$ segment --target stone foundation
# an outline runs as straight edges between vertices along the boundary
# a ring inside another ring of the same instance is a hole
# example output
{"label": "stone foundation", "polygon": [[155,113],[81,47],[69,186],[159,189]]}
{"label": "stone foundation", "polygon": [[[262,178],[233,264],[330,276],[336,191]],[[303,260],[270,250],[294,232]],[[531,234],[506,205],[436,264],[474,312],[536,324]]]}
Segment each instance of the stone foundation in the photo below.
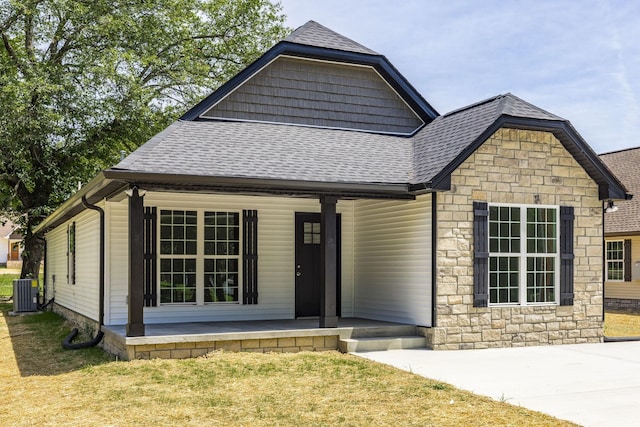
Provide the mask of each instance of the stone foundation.
{"label": "stone foundation", "polygon": [[604,306],[606,310],[619,310],[636,311],[640,311],[640,299],[633,299],[611,298],[605,298],[604,302]]}
{"label": "stone foundation", "polygon": [[95,336],[99,328],[99,322],[98,322],[78,313],[60,305],[54,302],[52,306],[52,311],[62,316],[63,317],[79,330],[93,337]]}
{"label": "stone foundation", "polygon": [[269,338],[263,339],[248,339],[187,342],[160,343],[154,344],[127,345],[126,349],[119,346],[114,346],[110,339],[106,340],[110,352],[117,354],[123,359],[150,359],[154,358],[173,359],[181,359],[198,357],[213,351],[220,350],[236,352],[288,352],[337,350],[338,336],[305,336],[303,337]]}
{"label": "stone foundation", "polygon": [[[174,359],[194,358],[216,350],[221,350],[237,352],[288,352],[337,350],[339,337],[336,331],[331,335],[298,336],[305,333],[300,331],[292,331],[289,336],[244,339],[240,338],[242,334],[237,334],[231,339],[226,339],[219,334],[213,334],[209,337],[198,337],[189,342],[189,336],[161,337],[143,337],[127,338],[113,332],[107,328],[103,328],[105,335],[99,346],[109,353],[115,355],[124,360],[157,358]],[[99,323],[71,310],[54,303],[53,311],[67,319],[72,325],[92,337],[97,334]],[[128,344],[127,341],[146,341],[141,344]],[[280,334],[286,335],[287,331]]]}

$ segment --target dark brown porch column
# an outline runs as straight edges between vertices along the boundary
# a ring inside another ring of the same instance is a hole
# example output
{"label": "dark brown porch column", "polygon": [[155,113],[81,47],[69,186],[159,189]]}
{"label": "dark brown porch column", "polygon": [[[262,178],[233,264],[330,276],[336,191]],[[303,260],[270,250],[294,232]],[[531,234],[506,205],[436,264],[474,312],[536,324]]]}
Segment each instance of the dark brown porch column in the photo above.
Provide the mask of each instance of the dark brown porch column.
{"label": "dark brown porch column", "polygon": [[139,193],[138,188],[134,186],[129,190],[131,194],[129,198],[129,264],[128,268],[129,272],[128,293],[128,321],[126,325],[126,335],[130,337],[141,336],[145,336],[145,327],[143,319],[144,289],[144,220],[143,197]]}
{"label": "dark brown porch column", "polygon": [[320,226],[321,234],[321,281],[320,312],[319,327],[324,328],[333,328],[337,327],[338,320],[337,315],[337,297],[336,292],[337,270],[336,262],[337,258],[337,224],[336,207],[337,199],[333,197],[323,197],[320,199],[321,207],[321,222]]}

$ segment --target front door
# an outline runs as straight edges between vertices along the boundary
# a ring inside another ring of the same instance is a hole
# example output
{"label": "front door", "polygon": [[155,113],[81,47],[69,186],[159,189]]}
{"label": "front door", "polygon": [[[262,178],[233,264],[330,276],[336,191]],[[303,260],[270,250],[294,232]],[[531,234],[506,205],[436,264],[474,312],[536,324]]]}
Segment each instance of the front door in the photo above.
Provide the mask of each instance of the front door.
{"label": "front door", "polygon": [[[320,257],[321,253],[320,236],[320,213],[296,213],[295,230],[296,250],[295,261],[296,288],[295,292],[296,306],[296,317],[314,317],[320,315],[321,275]],[[340,278],[341,274],[340,265],[341,254],[340,229],[340,215],[337,219],[337,258],[336,262],[337,278],[336,282],[337,290],[337,315],[340,316]]]}
{"label": "front door", "polygon": [[10,247],[9,260],[11,260],[16,261],[20,259],[19,255],[20,243],[18,242],[12,242]]}

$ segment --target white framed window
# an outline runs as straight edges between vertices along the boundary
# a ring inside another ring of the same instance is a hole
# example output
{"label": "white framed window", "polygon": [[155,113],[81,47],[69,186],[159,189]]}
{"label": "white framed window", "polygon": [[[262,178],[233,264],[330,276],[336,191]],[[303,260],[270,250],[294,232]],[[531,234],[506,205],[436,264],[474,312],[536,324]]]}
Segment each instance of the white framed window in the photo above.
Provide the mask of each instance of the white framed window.
{"label": "white framed window", "polygon": [[560,259],[559,242],[559,206],[489,204],[488,218],[489,262],[488,268],[489,280],[489,305],[533,305],[558,304]]}
{"label": "white framed window", "polygon": [[235,212],[204,212],[204,292],[205,302],[239,302],[239,295],[240,235],[239,213]]}
{"label": "white framed window", "polygon": [[606,276],[608,281],[624,281],[624,273],[625,269],[624,262],[625,257],[624,250],[624,240],[613,240],[611,241],[606,241]]}
{"label": "white framed window", "polygon": [[240,299],[240,243],[240,221],[238,212],[194,210],[183,210],[161,209],[159,225],[159,294],[160,304],[238,303]]}

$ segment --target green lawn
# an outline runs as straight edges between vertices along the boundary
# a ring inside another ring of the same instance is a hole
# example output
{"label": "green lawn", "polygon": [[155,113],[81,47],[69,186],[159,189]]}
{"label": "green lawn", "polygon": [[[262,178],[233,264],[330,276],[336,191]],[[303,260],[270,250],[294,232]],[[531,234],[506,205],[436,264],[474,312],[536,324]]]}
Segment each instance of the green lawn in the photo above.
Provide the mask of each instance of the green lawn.
{"label": "green lawn", "polygon": [[0,274],[0,298],[5,297],[11,297],[13,293],[13,280],[20,278],[19,274]]}
{"label": "green lawn", "polygon": [[0,425],[160,425],[201,426],[205,425],[288,426],[308,425],[375,426],[390,425],[415,426],[504,425],[550,426],[574,425],[546,415],[456,389],[452,386],[354,356],[333,352],[274,353],[266,354],[214,352],[196,359],[182,360],[137,360],[129,362],[117,361],[97,348],[67,351],[59,344],[70,328],[60,317],[52,313],[13,317],[7,316],[10,304],[0,304],[0,388],[4,401],[12,403],[0,409]]}

